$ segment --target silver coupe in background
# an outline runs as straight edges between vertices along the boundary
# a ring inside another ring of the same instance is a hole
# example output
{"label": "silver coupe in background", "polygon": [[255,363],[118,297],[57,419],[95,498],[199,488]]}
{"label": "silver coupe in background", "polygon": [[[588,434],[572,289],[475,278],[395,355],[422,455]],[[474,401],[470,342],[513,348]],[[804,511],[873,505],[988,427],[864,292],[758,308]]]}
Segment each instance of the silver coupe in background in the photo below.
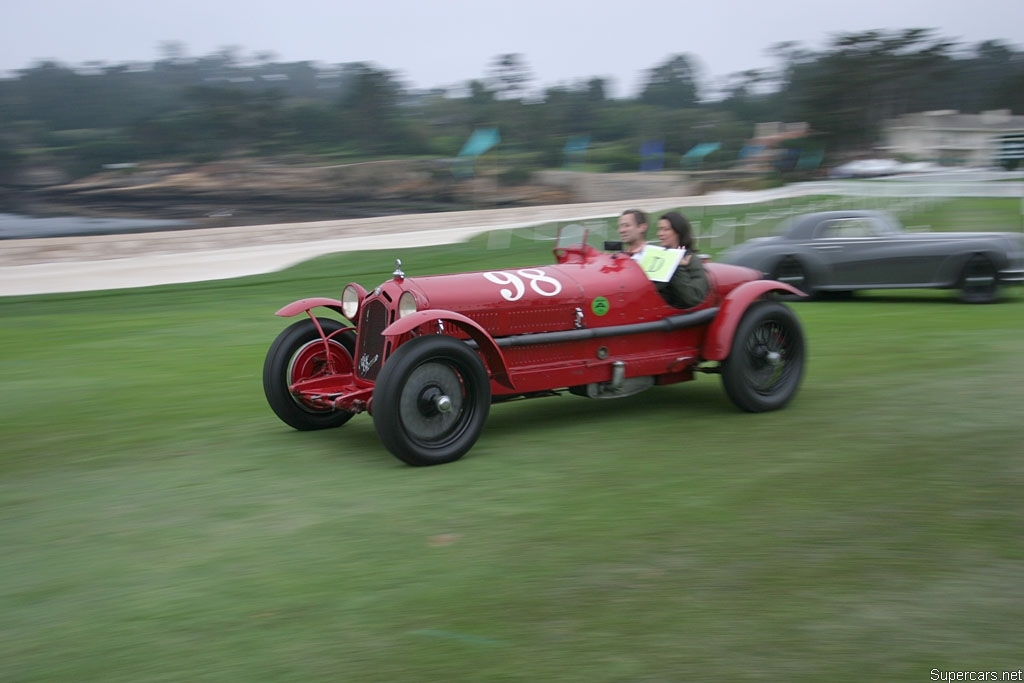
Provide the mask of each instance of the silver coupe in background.
{"label": "silver coupe in background", "polygon": [[882,211],[849,210],[811,213],[792,217],[780,224],[773,236],[752,239],[726,251],[721,258],[724,262],[754,268],[764,273],[766,277],[790,284],[811,296],[825,292],[849,292],[868,289],[912,288],[959,289],[961,301],[975,303],[993,302],[1001,285],[1024,283],[1024,235],[1016,233],[950,232],[907,232],[894,216]]}

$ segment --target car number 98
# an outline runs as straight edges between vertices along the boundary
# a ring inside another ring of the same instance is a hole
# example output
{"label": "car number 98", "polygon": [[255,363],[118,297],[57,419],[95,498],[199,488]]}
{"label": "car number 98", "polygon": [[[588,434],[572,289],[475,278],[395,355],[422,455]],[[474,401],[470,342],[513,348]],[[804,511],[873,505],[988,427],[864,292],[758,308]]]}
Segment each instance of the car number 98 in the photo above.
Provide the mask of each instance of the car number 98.
{"label": "car number 98", "polygon": [[541,268],[526,268],[514,272],[506,271],[494,271],[481,273],[488,281],[500,286],[508,286],[512,288],[503,287],[498,291],[504,300],[512,302],[517,301],[524,296],[527,284],[537,294],[548,297],[558,295],[562,290],[562,284],[556,279],[546,274]]}

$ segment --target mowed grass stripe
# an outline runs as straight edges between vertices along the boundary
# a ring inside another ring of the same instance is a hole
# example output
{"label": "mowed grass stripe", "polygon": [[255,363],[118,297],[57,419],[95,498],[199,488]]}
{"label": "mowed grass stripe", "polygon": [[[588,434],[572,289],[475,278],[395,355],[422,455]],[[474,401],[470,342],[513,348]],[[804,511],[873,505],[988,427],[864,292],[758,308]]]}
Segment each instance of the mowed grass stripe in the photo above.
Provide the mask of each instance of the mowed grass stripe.
{"label": "mowed grass stripe", "polygon": [[[271,315],[283,302],[315,294],[337,295],[353,271],[367,287],[389,275],[396,253],[388,252],[329,256],[282,273],[229,282],[0,300],[0,435],[0,681],[342,680],[926,680],[931,670],[1019,668],[1024,565],[1021,488],[1024,478],[1024,298],[1018,289],[994,306],[960,306],[948,292],[874,293],[847,301],[792,304],[806,328],[810,357],[805,383],[791,406],[776,414],[746,415],[732,407],[714,376],[612,402],[565,396],[495,406],[476,448],[453,466],[406,468],[379,446],[370,416],[360,415],[340,430],[297,434],[276,420],[262,398],[262,354],[286,322]],[[418,250],[402,257],[409,273],[549,263],[549,243],[514,239],[506,250],[486,250],[486,236],[465,244]]]}

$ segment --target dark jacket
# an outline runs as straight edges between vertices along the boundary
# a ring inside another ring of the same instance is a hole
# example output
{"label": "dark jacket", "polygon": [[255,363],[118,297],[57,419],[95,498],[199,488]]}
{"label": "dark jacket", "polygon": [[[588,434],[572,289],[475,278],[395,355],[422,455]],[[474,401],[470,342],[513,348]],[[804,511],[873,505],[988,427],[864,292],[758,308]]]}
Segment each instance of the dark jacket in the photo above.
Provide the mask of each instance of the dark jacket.
{"label": "dark jacket", "polygon": [[655,282],[656,288],[669,305],[679,308],[690,308],[697,305],[703,301],[709,292],[709,282],[703,265],[703,261],[698,253],[691,252],[689,263],[685,265],[681,262],[668,282]]}

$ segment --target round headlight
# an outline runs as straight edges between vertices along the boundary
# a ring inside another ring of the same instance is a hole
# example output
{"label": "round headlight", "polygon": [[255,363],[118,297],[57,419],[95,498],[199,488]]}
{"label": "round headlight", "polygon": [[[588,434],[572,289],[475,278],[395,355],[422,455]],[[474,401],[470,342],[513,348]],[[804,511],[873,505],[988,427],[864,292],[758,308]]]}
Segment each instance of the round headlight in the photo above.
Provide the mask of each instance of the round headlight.
{"label": "round headlight", "polygon": [[356,284],[349,284],[344,289],[341,297],[342,305],[342,314],[351,321],[355,322],[363,299],[366,293],[364,289]]}
{"label": "round headlight", "polygon": [[406,291],[400,296],[398,307],[398,315],[400,319],[417,311],[417,304],[414,296],[412,292]]}

